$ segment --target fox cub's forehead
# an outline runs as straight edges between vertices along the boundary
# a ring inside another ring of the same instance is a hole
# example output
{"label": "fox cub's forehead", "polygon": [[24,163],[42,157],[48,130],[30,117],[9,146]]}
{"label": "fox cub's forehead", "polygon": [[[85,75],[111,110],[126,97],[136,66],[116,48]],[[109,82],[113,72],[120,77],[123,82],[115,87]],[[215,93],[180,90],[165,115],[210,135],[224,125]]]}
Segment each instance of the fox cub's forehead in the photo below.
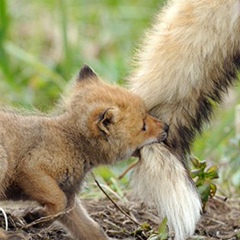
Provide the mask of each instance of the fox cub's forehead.
{"label": "fox cub's forehead", "polygon": [[120,108],[125,109],[132,109],[135,113],[137,109],[138,113],[145,114],[145,106],[141,98],[133,93],[126,89],[116,85],[112,85],[103,80],[98,76],[96,74],[89,66],[85,65],[80,71],[74,86],[73,93],[78,99],[78,100],[83,99],[86,104],[93,104],[94,102],[98,104],[102,103],[109,106],[114,105]]}
{"label": "fox cub's forehead", "polygon": [[89,84],[85,89],[85,94],[92,98],[99,99],[100,101],[109,102],[115,102],[116,104],[123,105],[134,105],[136,106],[145,108],[143,101],[139,97],[132,93],[128,90],[119,86],[113,85],[111,85],[103,81],[100,81],[95,84]]}
{"label": "fox cub's forehead", "polygon": [[137,96],[133,94],[129,91],[128,90],[123,88],[118,87],[113,90],[114,91],[109,91],[108,94],[104,93],[108,96],[106,100],[108,100],[113,99],[111,100],[117,104],[120,108],[131,109],[134,111],[134,109],[138,109],[141,112],[145,112],[145,106],[142,100]]}

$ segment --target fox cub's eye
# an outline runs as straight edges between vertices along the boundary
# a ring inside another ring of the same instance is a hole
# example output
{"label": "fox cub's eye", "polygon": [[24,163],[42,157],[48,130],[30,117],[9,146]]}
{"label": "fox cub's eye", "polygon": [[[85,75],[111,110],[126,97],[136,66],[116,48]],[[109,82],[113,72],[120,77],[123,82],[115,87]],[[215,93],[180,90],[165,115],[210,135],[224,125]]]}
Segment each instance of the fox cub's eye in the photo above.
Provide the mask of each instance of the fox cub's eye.
{"label": "fox cub's eye", "polygon": [[146,131],[146,124],[144,120],[143,123],[142,131]]}
{"label": "fox cub's eye", "polygon": [[104,126],[106,127],[111,123],[110,119],[105,119],[103,122]]}

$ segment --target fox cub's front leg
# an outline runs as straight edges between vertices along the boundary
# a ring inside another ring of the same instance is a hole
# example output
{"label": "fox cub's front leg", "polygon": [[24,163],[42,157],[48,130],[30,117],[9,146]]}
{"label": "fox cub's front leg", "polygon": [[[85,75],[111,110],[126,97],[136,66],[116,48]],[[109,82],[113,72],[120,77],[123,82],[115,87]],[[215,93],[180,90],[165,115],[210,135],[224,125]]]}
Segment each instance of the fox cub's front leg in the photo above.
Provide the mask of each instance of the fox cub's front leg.
{"label": "fox cub's front leg", "polygon": [[0,240],[28,240],[30,239],[28,235],[27,237],[27,234],[20,232],[16,232],[6,231],[1,228],[0,229]]}
{"label": "fox cub's front leg", "polygon": [[[57,214],[62,212],[63,214],[59,219],[64,226],[69,229],[74,238],[78,240],[86,240],[90,239],[95,240],[107,240],[108,238],[98,224],[92,219],[90,217],[79,201],[75,199],[75,195],[69,196],[67,197],[63,191],[59,187],[57,183],[54,179],[47,175],[42,172],[33,173],[28,171],[29,172],[21,174],[20,186],[24,191],[28,195],[34,200],[40,203],[42,207],[29,210],[24,218],[28,221],[33,221],[41,217],[49,216]],[[46,224],[52,223],[48,221]],[[69,212],[64,214],[65,211]]]}
{"label": "fox cub's front leg", "polygon": [[19,184],[21,188],[31,199],[36,201],[42,205],[42,207],[39,207],[29,210],[26,214],[25,218],[28,223],[42,217],[53,215],[60,213],[65,211],[67,204],[67,199],[65,194],[59,187],[56,181],[51,177],[40,171],[36,172],[31,171],[21,172]]}

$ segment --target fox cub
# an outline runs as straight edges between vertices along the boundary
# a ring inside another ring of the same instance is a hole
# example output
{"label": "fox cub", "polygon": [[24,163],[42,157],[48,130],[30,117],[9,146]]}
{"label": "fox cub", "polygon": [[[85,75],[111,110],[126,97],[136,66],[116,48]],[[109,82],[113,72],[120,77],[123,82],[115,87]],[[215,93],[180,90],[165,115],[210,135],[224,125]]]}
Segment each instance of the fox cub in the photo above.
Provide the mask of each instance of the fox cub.
{"label": "fox cub", "polygon": [[[30,222],[41,217],[49,216],[64,212],[58,219],[70,232],[75,239],[88,239],[99,240],[108,239],[106,235],[101,229],[89,216],[75,195],[80,190],[80,186],[87,172],[101,164],[112,164],[123,159],[127,159],[145,145],[166,140],[168,126],[147,114],[143,101],[137,96],[120,87],[110,85],[102,81],[89,66],[84,66],[80,71],[69,98],[63,99],[60,113],[52,116],[21,115],[13,112],[0,111],[0,200],[33,200],[39,202],[40,208],[28,209],[25,219]],[[7,240],[7,232],[5,234]]]}

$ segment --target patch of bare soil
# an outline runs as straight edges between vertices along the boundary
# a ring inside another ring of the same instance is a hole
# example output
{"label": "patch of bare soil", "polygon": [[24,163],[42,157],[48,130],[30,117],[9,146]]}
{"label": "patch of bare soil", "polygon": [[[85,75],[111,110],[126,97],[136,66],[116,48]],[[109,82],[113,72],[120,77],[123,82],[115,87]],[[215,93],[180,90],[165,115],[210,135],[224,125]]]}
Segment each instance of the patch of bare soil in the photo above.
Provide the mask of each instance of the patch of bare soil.
{"label": "patch of bare soil", "polygon": [[[143,240],[148,238],[158,227],[161,222],[154,209],[151,209],[140,203],[132,201],[122,202],[116,202],[119,207],[132,217],[128,218],[107,199],[95,201],[85,201],[85,204],[91,216],[102,226],[109,236],[115,239],[132,239]],[[240,200],[226,200],[219,198],[215,198],[210,200],[206,206],[203,216],[197,227],[195,235],[193,239],[229,239],[233,240],[240,239]],[[16,217],[14,210],[8,210],[7,213],[9,228],[13,232],[13,236],[12,240],[30,239],[37,240],[53,240],[57,239],[66,240],[72,240],[72,238],[67,235],[65,231],[60,225],[54,224],[45,229],[41,229],[32,227],[24,229],[25,222],[20,217]],[[5,221],[2,213],[0,213],[0,226],[5,227]],[[145,223],[144,228],[139,226],[137,223]]]}

